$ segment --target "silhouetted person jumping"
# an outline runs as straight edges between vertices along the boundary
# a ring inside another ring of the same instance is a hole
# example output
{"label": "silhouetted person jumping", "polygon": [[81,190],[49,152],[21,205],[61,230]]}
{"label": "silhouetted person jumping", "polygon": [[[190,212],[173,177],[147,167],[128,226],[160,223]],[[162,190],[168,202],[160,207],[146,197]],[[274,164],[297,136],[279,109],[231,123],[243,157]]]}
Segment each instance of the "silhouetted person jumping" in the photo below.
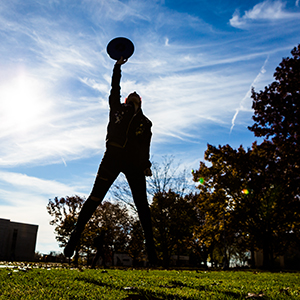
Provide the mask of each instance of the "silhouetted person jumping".
{"label": "silhouetted person jumping", "polygon": [[151,168],[151,162],[149,161],[150,143],[152,134],[151,129],[152,123],[143,113],[141,109],[141,97],[135,92],[129,94],[124,103],[119,102],[121,97],[120,92],[121,66],[128,60],[122,58],[115,63],[113,71],[111,89],[109,98],[110,112],[106,140],[106,150],[100,165],[91,194],[85,202],[79,215],[76,225],[64,250],[65,257],[72,257],[77,244],[83,231],[85,226],[115,180],[120,173],[124,173],[130,186],[139,217],[144,233],[149,263],[154,265],[157,261],[154,243],[150,211],[147,199],[146,188],[146,181],[145,176],[152,176]]}

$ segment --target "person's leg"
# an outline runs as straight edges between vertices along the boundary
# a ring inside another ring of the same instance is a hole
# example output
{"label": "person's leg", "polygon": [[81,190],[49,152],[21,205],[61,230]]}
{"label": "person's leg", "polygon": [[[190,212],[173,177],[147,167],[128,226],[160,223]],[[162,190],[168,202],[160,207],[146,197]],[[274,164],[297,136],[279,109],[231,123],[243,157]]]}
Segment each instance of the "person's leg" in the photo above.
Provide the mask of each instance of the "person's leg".
{"label": "person's leg", "polygon": [[139,217],[143,230],[146,242],[146,248],[150,264],[155,265],[157,264],[157,257],[153,237],[153,233],[151,217],[150,209],[148,204],[146,190],[146,181],[145,176],[140,169],[130,168],[130,170],[126,170],[124,173],[131,189],[133,198],[138,212]]}
{"label": "person's leg", "polygon": [[110,155],[106,153],[100,165],[98,172],[92,191],[90,195],[83,205],[81,210],[75,227],[71,234],[70,238],[64,250],[65,257],[72,257],[77,244],[80,238],[81,234],[84,229],[86,224],[89,220],[95,211],[98,206],[102,201],[110,187],[120,172],[117,167],[114,160]]}

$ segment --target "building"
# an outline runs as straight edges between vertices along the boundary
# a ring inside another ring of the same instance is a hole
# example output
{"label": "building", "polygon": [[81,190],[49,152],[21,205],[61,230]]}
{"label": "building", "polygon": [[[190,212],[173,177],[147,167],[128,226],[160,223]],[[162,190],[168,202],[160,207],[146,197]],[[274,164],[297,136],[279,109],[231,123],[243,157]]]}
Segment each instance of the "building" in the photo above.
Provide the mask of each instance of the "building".
{"label": "building", "polygon": [[[261,250],[259,250],[254,252],[255,263],[255,267],[258,268],[264,267],[263,266],[263,251]],[[274,267],[282,268],[286,267],[285,266],[284,256],[278,256],[274,261]]]}
{"label": "building", "polygon": [[38,226],[39,225],[35,225],[13,222],[7,219],[0,219],[0,260],[13,261],[33,261],[34,259]]}
{"label": "building", "polygon": [[133,265],[133,260],[128,254],[116,253],[114,255],[114,265],[117,266],[126,266],[128,267]]}

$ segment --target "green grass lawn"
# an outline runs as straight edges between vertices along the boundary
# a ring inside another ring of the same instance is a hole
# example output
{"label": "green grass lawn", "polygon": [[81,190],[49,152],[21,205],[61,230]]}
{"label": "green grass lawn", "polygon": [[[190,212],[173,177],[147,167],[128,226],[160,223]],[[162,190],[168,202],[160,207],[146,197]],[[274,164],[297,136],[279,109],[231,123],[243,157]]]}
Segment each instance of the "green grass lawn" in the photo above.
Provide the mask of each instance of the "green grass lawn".
{"label": "green grass lawn", "polygon": [[55,264],[49,265],[30,265],[20,264],[12,268],[0,267],[0,299],[89,299],[109,299],[114,300],[122,299],[126,300],[135,299],[209,299],[300,299],[300,273],[276,273],[253,271],[192,271],[162,270],[140,270],[100,269],[96,270],[64,268]]}

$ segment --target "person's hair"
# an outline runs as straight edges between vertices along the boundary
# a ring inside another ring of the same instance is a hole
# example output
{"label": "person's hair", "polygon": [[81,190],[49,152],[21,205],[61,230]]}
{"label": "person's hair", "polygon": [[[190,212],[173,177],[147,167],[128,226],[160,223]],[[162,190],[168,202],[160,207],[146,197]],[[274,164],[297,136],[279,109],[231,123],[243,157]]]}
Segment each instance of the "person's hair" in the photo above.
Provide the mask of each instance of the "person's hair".
{"label": "person's hair", "polygon": [[127,103],[128,99],[132,96],[138,96],[141,104],[142,100],[143,99],[139,96],[141,95],[138,95],[134,90],[134,92],[129,94],[125,99],[125,103]]}

